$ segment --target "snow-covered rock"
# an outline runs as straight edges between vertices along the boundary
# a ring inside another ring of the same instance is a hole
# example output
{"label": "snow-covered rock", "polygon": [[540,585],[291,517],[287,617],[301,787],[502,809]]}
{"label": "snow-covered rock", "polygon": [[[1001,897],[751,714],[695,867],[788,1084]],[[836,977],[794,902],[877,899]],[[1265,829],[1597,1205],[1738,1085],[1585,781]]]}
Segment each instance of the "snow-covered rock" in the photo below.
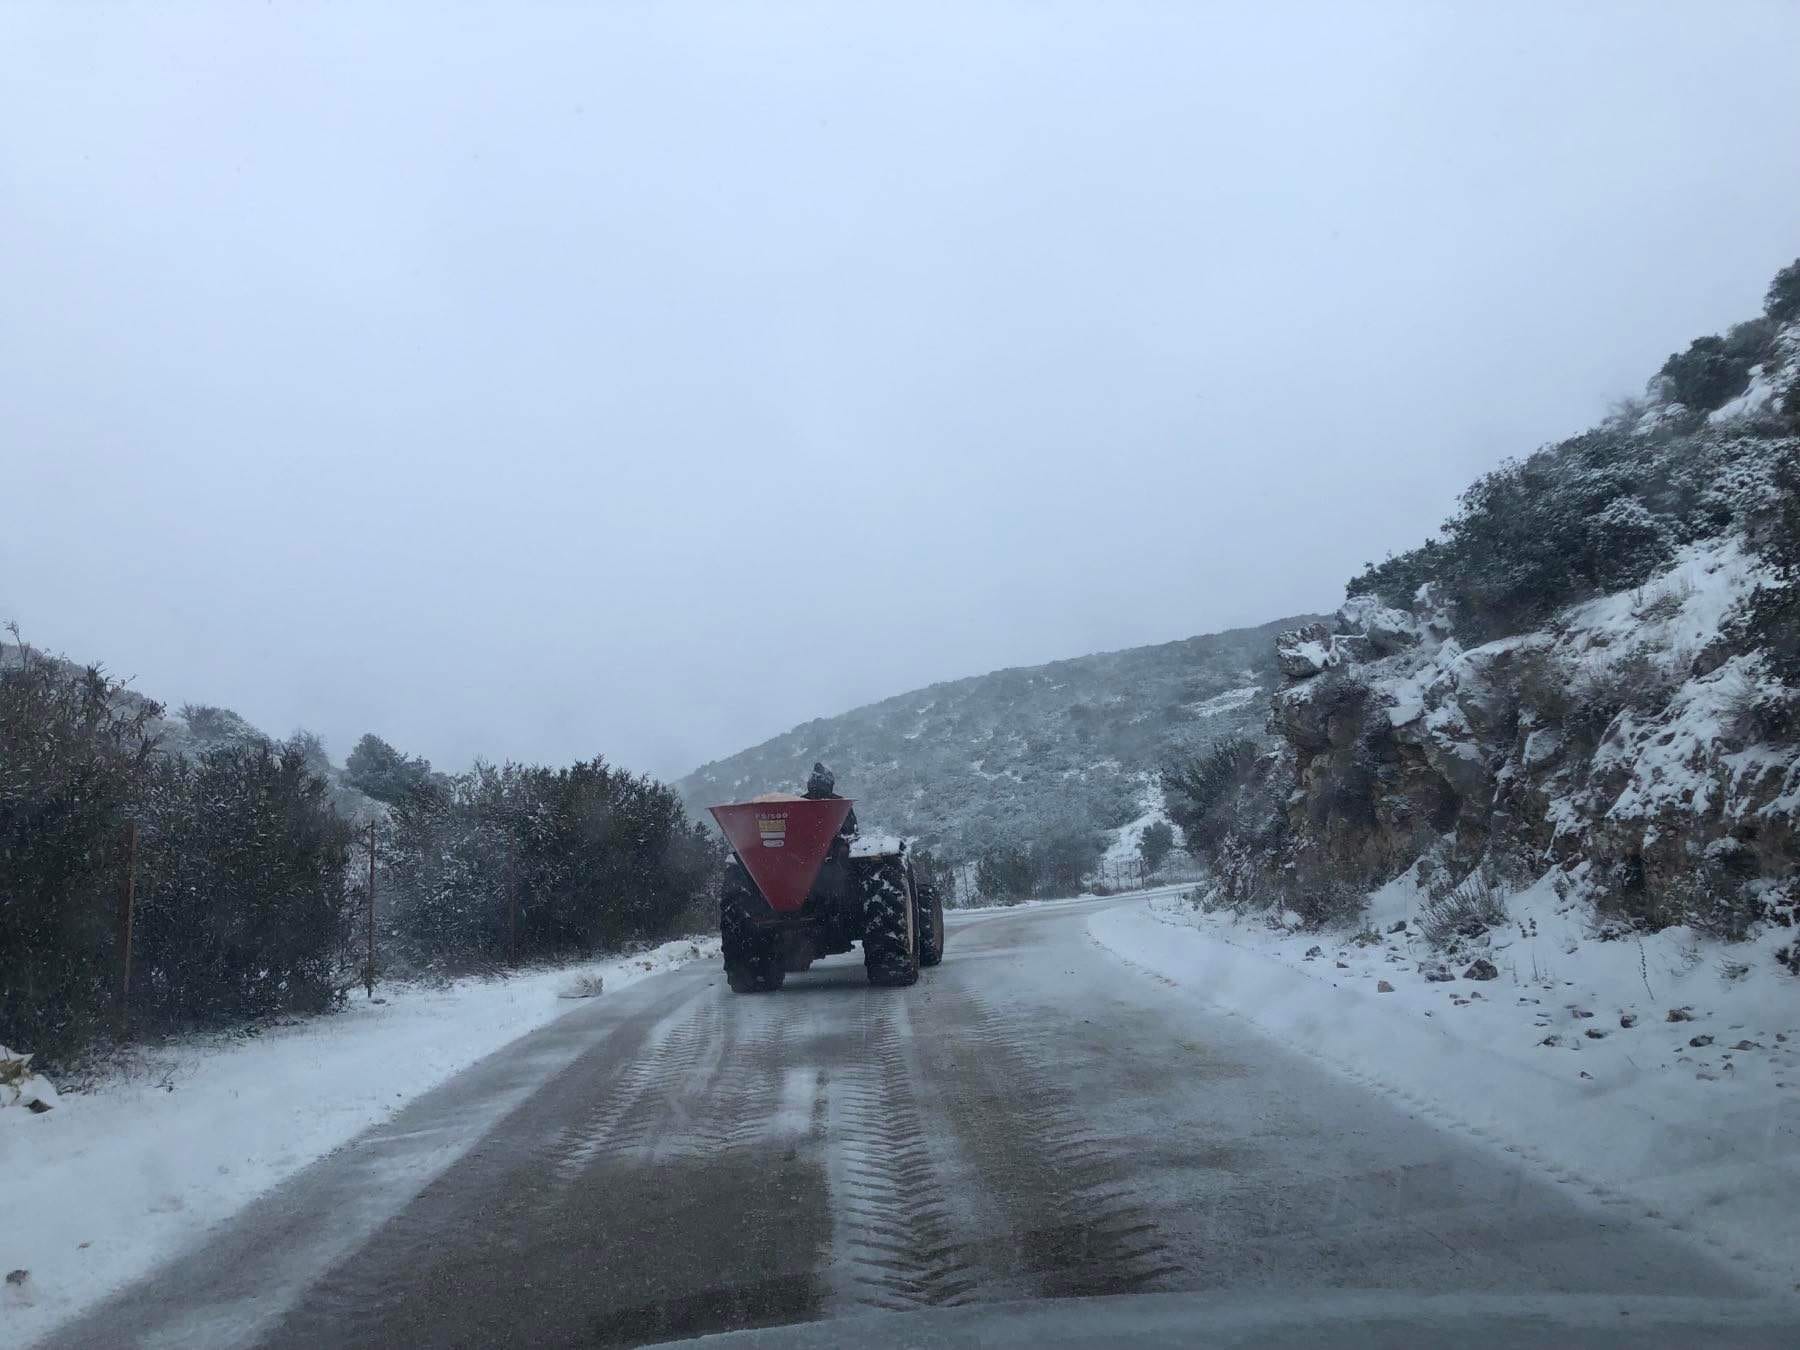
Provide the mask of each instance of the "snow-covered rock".
{"label": "snow-covered rock", "polygon": [[16,1053],[0,1044],[0,1108],[17,1107],[41,1113],[57,1106],[60,1100],[54,1087],[47,1078],[30,1070],[32,1055]]}
{"label": "snow-covered rock", "polygon": [[1283,675],[1292,680],[1308,679],[1342,663],[1345,654],[1337,645],[1329,628],[1324,623],[1314,623],[1299,629],[1283,631],[1276,639],[1277,664]]}
{"label": "snow-covered rock", "polygon": [[1756,654],[1732,650],[1725,636],[1733,614],[1767,574],[1739,534],[1685,544],[1645,585],[1568,606],[1538,630],[1466,648],[1419,614],[1407,626],[1388,608],[1363,598],[1346,605],[1338,620],[1387,652],[1359,660],[1320,626],[1285,635],[1279,658],[1291,681],[1272,700],[1270,724],[1294,753],[1296,790],[1287,809],[1295,837],[1315,841],[1336,864],[1370,875],[1393,875],[1430,847],[1444,847],[1458,871],[1496,853],[1590,865],[1585,874],[1594,894],[1621,890],[1647,912],[1680,910],[1705,877],[1781,884],[1792,870],[1800,805],[1800,745],[1760,741],[1744,725],[1743,708],[1775,693]]}
{"label": "snow-covered rock", "polygon": [[1424,632],[1424,625],[1413,614],[1383,604],[1373,596],[1364,595],[1350,598],[1338,611],[1336,622],[1340,632],[1360,634],[1367,639],[1371,653],[1376,656],[1387,656],[1419,644]]}

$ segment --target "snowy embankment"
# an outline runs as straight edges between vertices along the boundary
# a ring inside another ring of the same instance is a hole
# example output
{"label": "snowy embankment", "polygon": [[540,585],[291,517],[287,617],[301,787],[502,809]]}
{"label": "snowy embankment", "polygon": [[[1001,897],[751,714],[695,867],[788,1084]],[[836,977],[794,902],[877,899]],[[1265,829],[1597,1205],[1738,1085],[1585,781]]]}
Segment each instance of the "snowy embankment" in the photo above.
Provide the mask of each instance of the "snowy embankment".
{"label": "snowy embankment", "polygon": [[1450,967],[1418,936],[1417,893],[1403,880],[1376,892],[1365,933],[1305,933],[1198,911],[1182,896],[1162,896],[1100,912],[1089,923],[1094,939],[1135,966],[1251,1022],[1272,1037],[1566,1184],[1586,1200],[1659,1222],[1708,1244],[1780,1290],[1792,1290],[1800,1268],[1800,1013],[1791,978],[1751,944],[1721,944],[1673,928],[1641,940],[1593,941],[1577,909],[1558,899],[1549,881],[1511,898],[1509,920],[1484,952],[1494,976],[1471,980],[1472,957]]}
{"label": "snowy embankment", "polygon": [[1000,904],[962,907],[946,910],[947,917],[1003,914],[1026,910],[1067,908],[1111,898],[1145,899],[1180,893],[1191,889],[1193,883],[1189,881],[1158,883],[1137,891],[1123,892],[1117,897],[1095,895],[1090,892],[1072,896],[1025,900]]}
{"label": "snowy embankment", "polygon": [[6,1218],[0,1225],[0,1269],[12,1273],[0,1304],[0,1343],[20,1345],[146,1271],[264,1192],[469,1065],[572,1009],[603,980],[601,997],[662,971],[717,955],[717,940],[694,938],[601,963],[524,973],[504,980],[463,980],[440,988],[396,984],[378,989],[375,1004],[356,993],[342,1012],[235,1038],[194,1038],[138,1054],[130,1069],[81,1094],[66,1091],[51,1111],[0,1110],[0,1163]]}

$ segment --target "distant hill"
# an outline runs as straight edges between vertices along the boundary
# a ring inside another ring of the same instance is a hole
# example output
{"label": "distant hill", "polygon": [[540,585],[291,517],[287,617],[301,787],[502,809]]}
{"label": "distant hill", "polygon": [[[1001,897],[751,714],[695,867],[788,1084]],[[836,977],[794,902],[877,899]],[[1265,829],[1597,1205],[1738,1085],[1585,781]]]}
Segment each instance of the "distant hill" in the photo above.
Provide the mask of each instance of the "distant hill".
{"label": "distant hill", "polygon": [[703,766],[676,784],[694,808],[803,783],[814,760],[825,761],[837,775],[839,792],[856,799],[863,826],[909,836],[948,859],[965,861],[995,847],[1025,847],[1046,831],[1071,823],[1098,831],[1130,830],[1161,816],[1156,771],[1170,750],[1236,734],[1263,740],[1268,698],[1277,681],[1275,633],[1312,621],[1300,615],[1256,627],[997,672],[934,685],[801,726],[745,751]]}

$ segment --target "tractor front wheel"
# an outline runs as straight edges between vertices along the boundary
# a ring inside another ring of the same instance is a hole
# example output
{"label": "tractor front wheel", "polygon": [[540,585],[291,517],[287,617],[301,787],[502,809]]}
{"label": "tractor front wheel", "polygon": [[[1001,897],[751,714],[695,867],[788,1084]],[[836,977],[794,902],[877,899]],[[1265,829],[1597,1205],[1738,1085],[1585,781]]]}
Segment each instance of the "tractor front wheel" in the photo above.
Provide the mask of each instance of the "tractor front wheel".
{"label": "tractor front wheel", "polygon": [[936,886],[920,884],[916,886],[919,920],[919,962],[922,967],[933,967],[942,962],[945,940],[944,911],[942,897]]}

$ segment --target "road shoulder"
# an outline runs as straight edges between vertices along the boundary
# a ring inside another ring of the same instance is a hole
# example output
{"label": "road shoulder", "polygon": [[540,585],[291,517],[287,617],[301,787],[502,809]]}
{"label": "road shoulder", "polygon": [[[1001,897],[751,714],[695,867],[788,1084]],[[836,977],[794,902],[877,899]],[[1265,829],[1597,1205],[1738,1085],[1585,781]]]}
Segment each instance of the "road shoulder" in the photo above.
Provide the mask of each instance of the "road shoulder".
{"label": "road shoulder", "polygon": [[[1576,1195],[1688,1238],[1771,1292],[1794,1291],[1793,1255],[1800,1247],[1800,1115],[1779,1097],[1721,1111],[1721,1098],[1698,1091],[1690,1076],[1628,1065],[1604,1079],[1546,1055],[1534,1060],[1496,1027],[1499,1009],[1533,1022],[1535,995],[1502,990],[1492,981],[1482,1002],[1428,1009],[1379,991],[1377,980],[1336,965],[1334,936],[1317,934],[1318,956],[1293,962],[1252,945],[1254,937],[1223,923],[1195,923],[1186,904],[1166,898],[1118,905],[1091,916],[1087,931],[1098,945],[1178,995],[1197,998],[1442,1127],[1523,1160]],[[1465,1027],[1450,1019],[1474,1007]]]}

